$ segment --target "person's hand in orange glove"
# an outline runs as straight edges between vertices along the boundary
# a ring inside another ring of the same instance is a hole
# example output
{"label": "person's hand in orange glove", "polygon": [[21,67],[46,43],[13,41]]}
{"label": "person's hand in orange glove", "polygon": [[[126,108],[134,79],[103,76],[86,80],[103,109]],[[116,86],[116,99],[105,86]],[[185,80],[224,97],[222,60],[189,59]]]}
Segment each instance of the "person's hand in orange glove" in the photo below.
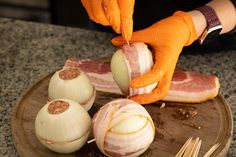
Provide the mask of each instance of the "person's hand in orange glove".
{"label": "person's hand in orange glove", "polygon": [[[144,104],[151,103],[160,100],[166,96],[170,87],[171,80],[175,69],[178,58],[184,46],[190,45],[194,41],[197,39],[197,35],[191,16],[187,13],[178,11],[172,16],[160,21],[149,27],[143,30],[138,31],[133,33],[130,42],[143,42],[149,45],[153,48],[155,63],[151,71],[131,81],[130,88],[139,88],[158,82],[157,86],[151,93],[138,95],[129,98],[139,103]],[[113,45],[119,46],[125,44],[125,40],[121,37],[117,37],[112,40]]]}
{"label": "person's hand in orange glove", "polygon": [[89,18],[97,23],[107,26],[112,26],[113,30],[118,34],[122,33],[123,38],[128,42],[130,39],[132,35],[133,29],[133,13],[135,0],[81,0],[82,3],[86,10],[88,14]]}

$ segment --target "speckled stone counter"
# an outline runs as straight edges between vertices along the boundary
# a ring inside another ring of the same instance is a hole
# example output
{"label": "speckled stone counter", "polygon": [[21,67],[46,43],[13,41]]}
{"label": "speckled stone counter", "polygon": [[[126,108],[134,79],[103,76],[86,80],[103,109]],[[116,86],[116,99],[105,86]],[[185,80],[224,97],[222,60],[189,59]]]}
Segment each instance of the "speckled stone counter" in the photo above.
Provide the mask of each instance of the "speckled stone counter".
{"label": "speckled stone counter", "polygon": [[[92,31],[88,30],[63,27],[18,21],[6,19],[0,19],[0,156],[18,156],[12,140],[10,124],[11,114],[12,108],[15,104],[18,98],[27,87],[40,77],[61,67],[67,58],[73,56],[84,58],[98,58],[111,57],[111,56],[115,49],[110,42],[113,35],[108,33]],[[185,53],[181,57],[177,66],[189,69],[217,75],[220,79],[221,85],[221,91],[227,100],[231,104],[234,117],[234,124],[236,127],[236,51],[224,51],[216,53],[192,54]],[[234,131],[234,138],[228,154],[229,157],[236,157],[236,135]]]}

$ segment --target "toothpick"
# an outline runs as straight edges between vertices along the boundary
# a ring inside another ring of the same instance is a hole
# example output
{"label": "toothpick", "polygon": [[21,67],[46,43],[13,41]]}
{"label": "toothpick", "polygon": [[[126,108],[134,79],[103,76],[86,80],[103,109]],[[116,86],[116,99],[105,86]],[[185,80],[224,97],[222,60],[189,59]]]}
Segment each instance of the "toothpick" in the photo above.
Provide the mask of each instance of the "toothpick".
{"label": "toothpick", "polygon": [[203,157],[210,157],[220,145],[218,142],[217,144],[216,144],[213,146],[211,148]]}
{"label": "toothpick", "polygon": [[194,150],[194,146],[197,140],[193,140],[188,146],[185,151],[183,155],[183,157],[190,157],[191,156],[191,152],[193,148]]}
{"label": "toothpick", "polygon": [[191,143],[192,139],[192,137],[188,139],[182,147],[178,153],[177,153],[175,157],[181,157],[185,151],[187,146]]}
{"label": "toothpick", "polygon": [[186,157],[193,156],[193,155],[196,150],[196,148],[199,142],[199,138],[196,138],[192,143],[192,147],[189,147],[189,148],[188,152],[187,149],[184,155],[184,157]]}
{"label": "toothpick", "polygon": [[163,102],[160,107],[160,108],[164,108],[165,107],[165,103]]}
{"label": "toothpick", "polygon": [[[203,141],[198,138],[200,137],[198,137],[195,139],[193,139],[192,137],[188,139],[182,147],[175,157],[197,157],[200,151],[201,146],[202,142]],[[202,157],[210,157],[220,145],[219,143],[216,144],[211,147],[211,149]]]}
{"label": "toothpick", "polygon": [[96,139],[92,139],[88,141],[87,140],[87,144],[91,143],[95,141],[96,141]]}
{"label": "toothpick", "polygon": [[201,139],[198,143],[196,148],[193,154],[193,157],[197,157],[199,153],[201,146],[202,141]]}

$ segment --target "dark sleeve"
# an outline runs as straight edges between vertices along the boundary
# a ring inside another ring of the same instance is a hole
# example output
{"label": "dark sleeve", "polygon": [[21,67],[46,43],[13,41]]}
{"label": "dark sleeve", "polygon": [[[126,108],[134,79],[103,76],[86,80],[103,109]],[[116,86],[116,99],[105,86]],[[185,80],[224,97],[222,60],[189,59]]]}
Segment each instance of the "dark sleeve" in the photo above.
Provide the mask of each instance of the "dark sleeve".
{"label": "dark sleeve", "polygon": [[236,9],[236,0],[231,0],[231,1],[235,7]]}

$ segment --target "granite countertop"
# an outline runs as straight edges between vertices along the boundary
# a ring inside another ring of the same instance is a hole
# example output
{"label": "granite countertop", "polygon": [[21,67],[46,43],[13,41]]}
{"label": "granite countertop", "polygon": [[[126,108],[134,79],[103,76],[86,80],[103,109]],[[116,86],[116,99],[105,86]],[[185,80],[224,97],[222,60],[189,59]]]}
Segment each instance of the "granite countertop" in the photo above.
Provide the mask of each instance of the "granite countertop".
{"label": "granite countertop", "polygon": [[[8,19],[0,19],[0,156],[17,156],[17,152],[14,146],[11,134],[10,124],[12,107],[16,104],[17,99],[27,87],[40,77],[61,67],[67,58],[73,56],[84,58],[98,58],[111,57],[111,56],[115,49],[110,42],[113,35],[108,33],[92,31],[83,29],[63,27],[21,21],[17,21]],[[236,126],[236,50],[234,51],[223,51],[216,53],[192,54],[185,53],[179,58],[178,66],[188,69],[199,71],[205,73],[214,74],[219,77],[221,84],[221,91],[226,99],[231,105],[234,118],[234,126]],[[228,157],[236,157],[236,135],[234,131],[234,136],[232,144],[228,153]]]}

